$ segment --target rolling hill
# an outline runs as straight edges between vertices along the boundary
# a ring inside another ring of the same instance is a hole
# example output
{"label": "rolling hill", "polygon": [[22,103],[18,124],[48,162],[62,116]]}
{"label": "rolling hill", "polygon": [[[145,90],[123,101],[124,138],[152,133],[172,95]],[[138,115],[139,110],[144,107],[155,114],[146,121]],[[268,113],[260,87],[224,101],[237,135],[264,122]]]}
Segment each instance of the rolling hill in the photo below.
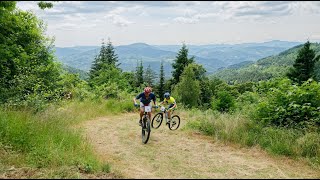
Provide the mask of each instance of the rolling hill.
{"label": "rolling hill", "polygon": [[[187,45],[189,52],[189,57],[194,56],[196,62],[203,65],[206,69],[208,74],[214,73],[220,68],[225,68],[232,65],[248,61],[254,62],[261,58],[276,54],[301,43],[297,42],[277,41],[269,41],[271,42],[257,43],[248,43],[232,45],[225,44],[201,45]],[[160,69],[160,64],[162,60],[164,63],[164,70],[167,77],[171,75],[172,65],[171,65],[182,45],[150,45],[143,43],[136,43],[128,45],[115,46],[115,51],[119,58],[120,66],[124,71],[134,71],[137,65],[137,61],[143,60],[143,66],[146,67],[150,65],[157,73]],[[56,47],[56,55],[59,61],[71,67],[85,71],[89,71],[94,58],[100,51],[100,46],[77,46],[75,47],[64,47],[66,48]]]}
{"label": "rolling hill", "polygon": [[[242,63],[233,65],[227,68],[222,68],[212,74],[211,77],[217,77],[227,82],[235,81],[240,82],[245,82],[252,81],[256,82],[261,80],[265,80],[276,77],[280,77],[284,76],[287,71],[294,63],[297,56],[299,50],[304,44],[299,45],[284,51],[276,55],[271,56],[260,59],[255,62]],[[320,55],[320,43],[311,43],[311,48],[315,50],[316,55]],[[320,78],[320,62],[316,62],[316,73],[318,78]]]}

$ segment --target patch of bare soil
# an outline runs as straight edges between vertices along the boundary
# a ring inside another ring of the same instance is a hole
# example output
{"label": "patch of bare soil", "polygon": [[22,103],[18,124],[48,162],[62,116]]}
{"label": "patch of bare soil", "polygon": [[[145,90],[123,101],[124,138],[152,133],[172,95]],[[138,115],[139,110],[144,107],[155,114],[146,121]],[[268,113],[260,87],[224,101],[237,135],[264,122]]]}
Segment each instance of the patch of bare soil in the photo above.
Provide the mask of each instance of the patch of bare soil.
{"label": "patch of bare soil", "polygon": [[129,113],[121,115],[97,118],[97,119],[84,122],[81,126],[83,132],[88,140],[93,146],[97,154],[102,160],[111,164],[111,171],[120,177],[125,178],[140,178],[144,179],[151,178],[198,178],[202,179],[207,178],[320,178],[320,173],[302,161],[297,161],[282,157],[273,157],[258,148],[240,148],[215,142],[213,138],[196,133],[181,130],[186,121],[182,115],[181,120],[181,124],[178,130],[172,132],[163,122],[159,129],[152,129],[150,138],[147,144],[143,144],[141,140],[141,128],[138,124],[139,113]]}

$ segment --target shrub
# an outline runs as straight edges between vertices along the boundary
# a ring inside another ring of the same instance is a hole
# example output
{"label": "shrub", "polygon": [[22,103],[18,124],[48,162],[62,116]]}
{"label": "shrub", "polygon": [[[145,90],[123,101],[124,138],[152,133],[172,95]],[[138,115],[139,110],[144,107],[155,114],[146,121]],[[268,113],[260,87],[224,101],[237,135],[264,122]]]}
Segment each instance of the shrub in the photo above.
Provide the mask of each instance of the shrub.
{"label": "shrub", "polygon": [[217,99],[216,99],[212,102],[212,106],[214,110],[217,110],[221,112],[226,112],[233,111],[235,108],[235,100],[233,96],[229,93],[226,91],[219,91],[217,95]]}
{"label": "shrub", "polygon": [[291,81],[288,79],[284,79],[279,82],[278,87],[270,88],[268,92],[266,93],[268,98],[264,101],[260,102],[257,107],[255,114],[255,119],[261,122],[265,125],[270,125],[311,130],[315,130],[320,124],[320,84],[310,79],[304,83],[300,86],[295,85],[291,85]]}

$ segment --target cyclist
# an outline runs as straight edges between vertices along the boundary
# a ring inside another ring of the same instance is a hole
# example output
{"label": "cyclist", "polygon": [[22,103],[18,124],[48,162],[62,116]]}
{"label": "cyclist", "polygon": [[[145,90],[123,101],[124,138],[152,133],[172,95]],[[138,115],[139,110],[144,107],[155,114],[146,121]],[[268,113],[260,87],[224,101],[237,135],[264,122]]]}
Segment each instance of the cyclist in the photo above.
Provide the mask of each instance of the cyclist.
{"label": "cyclist", "polygon": [[167,91],[164,95],[164,100],[162,102],[161,101],[159,105],[164,104],[169,105],[168,108],[167,113],[168,111],[168,120],[167,124],[170,123],[171,117],[171,111],[175,109],[177,106],[175,99],[171,96],[170,95],[169,91],[168,93]]}
{"label": "cyclist", "polygon": [[[133,99],[134,103],[135,106],[139,106],[136,101],[136,100],[140,99],[140,117],[139,124],[141,127],[142,121],[142,117],[144,113],[144,107],[146,106],[150,106],[151,109],[151,100],[152,100],[157,109],[158,106],[156,104],[156,97],[151,91],[153,90],[149,87],[146,87],[143,92],[138,95]],[[151,118],[151,112],[148,113],[150,120]]]}

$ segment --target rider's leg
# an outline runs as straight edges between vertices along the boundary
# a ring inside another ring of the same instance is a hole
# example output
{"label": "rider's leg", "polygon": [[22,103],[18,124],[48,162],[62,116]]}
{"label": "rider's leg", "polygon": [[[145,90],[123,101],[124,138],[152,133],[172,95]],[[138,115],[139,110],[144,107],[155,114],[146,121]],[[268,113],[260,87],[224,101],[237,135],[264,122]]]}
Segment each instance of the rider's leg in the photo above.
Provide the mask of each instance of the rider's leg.
{"label": "rider's leg", "polygon": [[151,117],[151,112],[148,112],[149,119],[153,119]]}
{"label": "rider's leg", "polygon": [[144,107],[143,103],[140,102],[140,118],[139,123],[141,126],[142,122],[142,117],[144,113]]}
{"label": "rider's leg", "polygon": [[[148,112],[149,119],[151,120],[152,119],[151,116],[151,112]],[[148,105],[152,111],[152,106],[150,102]]]}
{"label": "rider's leg", "polygon": [[[168,110],[168,119],[170,122],[171,118],[171,110]],[[171,104],[168,108],[174,107],[173,106],[173,104]]]}

